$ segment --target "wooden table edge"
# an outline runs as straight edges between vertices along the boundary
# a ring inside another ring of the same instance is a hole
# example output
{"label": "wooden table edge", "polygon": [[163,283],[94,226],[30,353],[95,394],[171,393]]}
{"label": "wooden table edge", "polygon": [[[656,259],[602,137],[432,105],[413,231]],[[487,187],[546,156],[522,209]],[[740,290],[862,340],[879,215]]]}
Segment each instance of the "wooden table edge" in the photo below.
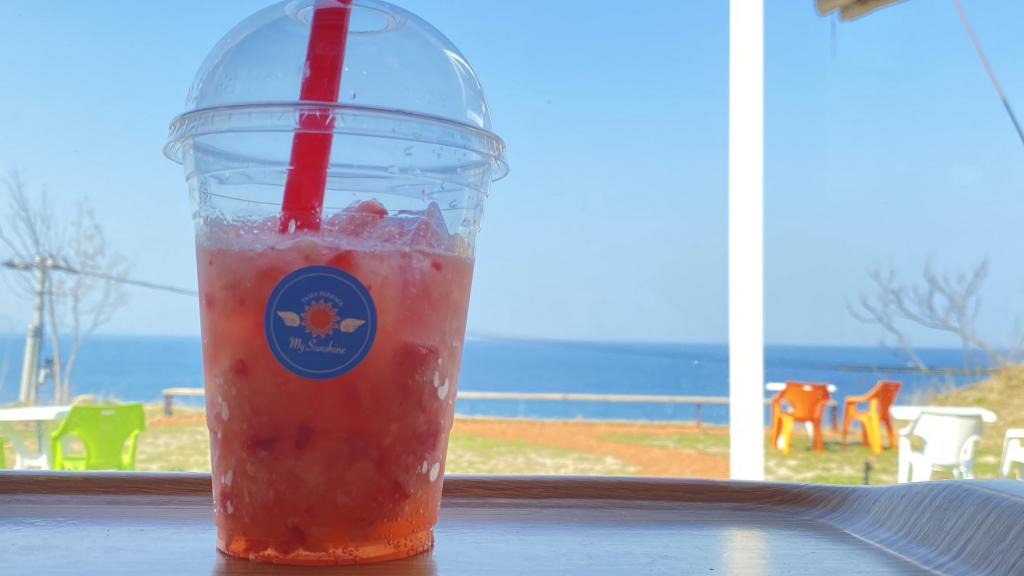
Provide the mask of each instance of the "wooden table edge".
{"label": "wooden table edge", "polygon": [[[1024,482],[1000,481],[943,481],[887,486],[844,486],[659,478],[524,476],[451,476],[446,477],[444,486],[445,506],[458,506],[468,502],[480,505],[527,506],[529,501],[550,500],[552,505],[598,507],[658,506],[671,509],[695,505],[716,505],[734,509],[768,511],[811,519],[829,525],[940,574],[1024,574],[1024,506]],[[209,498],[211,491],[211,475],[191,473],[72,473],[0,471],[0,503],[5,496],[83,496],[168,496]]]}
{"label": "wooden table edge", "polygon": [[[685,503],[784,503],[834,501],[840,495],[930,491],[939,487],[949,491],[952,487],[964,493],[989,493],[1024,502],[1024,482],[1007,480],[954,480],[900,485],[868,486],[736,481],[686,478],[528,475],[446,475],[444,483],[444,497],[618,500],[650,500]],[[211,477],[210,473],[173,472],[70,472],[0,470],[0,494],[73,494],[206,495],[211,493]]]}

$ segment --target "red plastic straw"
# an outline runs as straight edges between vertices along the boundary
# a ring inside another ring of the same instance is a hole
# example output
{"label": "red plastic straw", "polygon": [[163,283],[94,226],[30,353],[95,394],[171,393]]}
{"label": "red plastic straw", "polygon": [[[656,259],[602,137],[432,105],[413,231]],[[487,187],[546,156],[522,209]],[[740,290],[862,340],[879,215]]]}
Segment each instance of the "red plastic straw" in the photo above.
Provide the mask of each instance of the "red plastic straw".
{"label": "red plastic straw", "polygon": [[[280,232],[319,229],[333,134],[334,118],[330,108],[306,110],[300,114],[298,130],[294,135],[289,170],[285,186],[280,225]],[[351,8],[351,0],[318,0],[313,15],[305,65],[306,74],[302,82],[300,99],[304,101],[336,102],[339,94]]]}

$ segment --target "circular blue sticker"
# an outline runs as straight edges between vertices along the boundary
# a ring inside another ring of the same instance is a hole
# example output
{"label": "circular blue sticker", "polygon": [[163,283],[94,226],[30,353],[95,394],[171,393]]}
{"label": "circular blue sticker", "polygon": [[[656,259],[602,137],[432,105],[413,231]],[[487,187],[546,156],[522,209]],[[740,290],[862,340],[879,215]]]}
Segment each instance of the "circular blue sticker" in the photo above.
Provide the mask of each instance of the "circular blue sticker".
{"label": "circular blue sticker", "polygon": [[312,379],[325,379],[341,375],[358,365],[365,357],[372,346],[376,334],[377,322],[375,306],[367,289],[357,278],[337,268],[326,266],[310,266],[293,271],[281,280],[272,291],[265,310],[265,332],[268,344],[278,361],[291,372]]}

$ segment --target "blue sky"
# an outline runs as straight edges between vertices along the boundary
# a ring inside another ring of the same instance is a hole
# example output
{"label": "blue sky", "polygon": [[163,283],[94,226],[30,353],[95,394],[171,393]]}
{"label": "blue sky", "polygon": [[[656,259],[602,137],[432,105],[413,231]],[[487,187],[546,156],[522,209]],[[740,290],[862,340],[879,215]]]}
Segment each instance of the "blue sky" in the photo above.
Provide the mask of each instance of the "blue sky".
{"label": "blue sky", "polygon": [[[891,265],[906,276],[918,275],[929,258],[938,270],[965,270],[987,256],[991,264],[980,322],[981,335],[997,342],[1008,337],[1024,308],[1024,269],[1020,267],[1022,241],[1018,232],[1024,212],[1024,150],[971,46],[951,2],[911,0],[854,22],[837,24],[835,59],[832,55],[828,21],[815,19],[801,2],[768,3],[766,30],[766,321],[769,340],[876,342],[874,329],[854,323],[844,314],[844,303],[866,287],[866,267]],[[1023,3],[962,1],[1009,97],[1024,106],[1024,44],[1014,24],[1024,17]],[[918,332],[915,341],[942,345],[947,341]]]}
{"label": "blue sky", "polygon": [[[726,337],[726,171],[728,16],[726,0],[659,1],[627,7],[619,2],[453,2],[410,0],[400,3],[444,31],[473,64],[488,92],[495,129],[508,143],[511,175],[494,185],[483,225],[470,316],[471,332],[555,338],[613,340],[724,341]],[[849,319],[844,303],[866,287],[865,268],[879,262],[913,274],[930,257],[939,268],[960,268],[988,255],[992,265],[983,316],[983,331],[999,340],[1024,311],[1024,272],[1018,265],[1024,155],[949,3],[913,0],[854,23],[838,24],[833,58],[829,19],[818,18],[810,2],[767,2],[766,271],[767,339],[776,343],[875,344],[878,333]],[[159,3],[3,3],[0,10],[0,168],[19,167],[33,185],[46,185],[54,201],[89,196],[112,244],[133,262],[133,277],[187,287],[195,284],[190,209],[180,168],[160,155],[169,119],[180,112],[196,67],[221,35],[265,2],[226,1]],[[1024,16],[1022,4],[964,2],[1010,96],[1024,102],[1023,47],[1012,26]],[[103,330],[110,333],[197,334],[197,304],[188,297],[131,288],[131,303]],[[28,302],[0,293],[0,323],[18,329],[28,321]],[[921,344],[944,343],[919,333]]]}

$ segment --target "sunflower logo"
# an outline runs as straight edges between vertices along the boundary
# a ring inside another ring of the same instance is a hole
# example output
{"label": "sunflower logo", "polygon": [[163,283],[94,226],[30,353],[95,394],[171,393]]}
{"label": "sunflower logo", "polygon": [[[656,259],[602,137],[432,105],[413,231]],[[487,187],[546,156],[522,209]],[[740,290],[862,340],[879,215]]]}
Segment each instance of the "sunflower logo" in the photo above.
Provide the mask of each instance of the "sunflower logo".
{"label": "sunflower logo", "polygon": [[307,305],[301,315],[301,322],[307,333],[311,334],[316,337],[321,337],[329,335],[339,327],[339,317],[336,308],[329,303],[323,300],[314,301]]}

